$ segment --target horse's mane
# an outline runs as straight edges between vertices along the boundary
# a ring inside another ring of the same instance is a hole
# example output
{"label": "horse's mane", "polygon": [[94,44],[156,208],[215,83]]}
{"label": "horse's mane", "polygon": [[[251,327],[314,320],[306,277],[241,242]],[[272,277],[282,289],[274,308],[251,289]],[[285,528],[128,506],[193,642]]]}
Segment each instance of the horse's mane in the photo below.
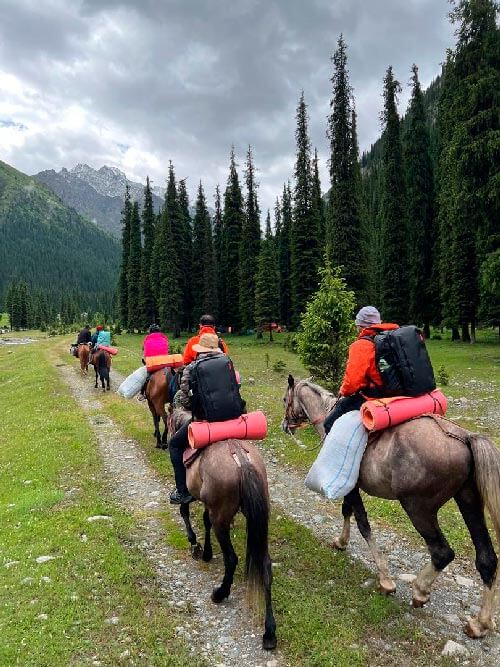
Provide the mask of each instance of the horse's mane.
{"label": "horse's mane", "polygon": [[299,381],[296,385],[301,384],[302,386],[306,386],[314,392],[318,397],[322,403],[325,408],[330,409],[332,402],[336,400],[335,394],[315,383],[309,378]]}

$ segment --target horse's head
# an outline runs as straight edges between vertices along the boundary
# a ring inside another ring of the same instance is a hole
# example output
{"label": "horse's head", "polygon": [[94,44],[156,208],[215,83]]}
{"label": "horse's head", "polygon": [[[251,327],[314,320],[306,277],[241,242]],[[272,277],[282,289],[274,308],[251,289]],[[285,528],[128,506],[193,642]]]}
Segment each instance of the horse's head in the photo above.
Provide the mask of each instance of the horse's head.
{"label": "horse's head", "polygon": [[285,433],[293,434],[296,429],[309,423],[309,419],[300,400],[300,386],[302,381],[296,382],[291,373],[288,377],[288,386],[283,399],[285,410],[284,418],[281,425],[282,429]]}

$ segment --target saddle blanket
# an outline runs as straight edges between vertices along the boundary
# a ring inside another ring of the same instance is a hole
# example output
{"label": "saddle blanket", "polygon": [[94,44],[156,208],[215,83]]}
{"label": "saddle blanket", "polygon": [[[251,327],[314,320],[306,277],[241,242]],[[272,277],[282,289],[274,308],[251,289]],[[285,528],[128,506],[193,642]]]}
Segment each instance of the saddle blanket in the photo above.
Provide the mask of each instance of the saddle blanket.
{"label": "saddle blanket", "polygon": [[368,433],[360,418],[360,410],[355,410],[345,414],[335,421],[330,432],[326,437],[321,449],[306,478],[305,483],[306,487],[331,499],[345,497],[356,485],[358,478],[361,461],[367,444]]}
{"label": "saddle blanket", "polygon": [[146,381],[148,374],[148,372],[145,366],[141,366],[124,380],[117,389],[117,393],[125,398],[130,399],[137,395]]}

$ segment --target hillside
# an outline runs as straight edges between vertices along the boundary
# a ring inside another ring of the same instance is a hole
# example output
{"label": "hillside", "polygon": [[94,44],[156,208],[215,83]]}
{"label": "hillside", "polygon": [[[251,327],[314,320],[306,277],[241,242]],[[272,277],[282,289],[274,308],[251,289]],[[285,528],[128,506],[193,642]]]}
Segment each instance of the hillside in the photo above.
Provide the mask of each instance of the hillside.
{"label": "hillside", "polygon": [[31,287],[56,292],[71,289],[80,291],[84,296],[99,293],[110,293],[115,289],[120,259],[120,247],[117,241],[80,216],[76,211],[68,207],[50,190],[36,180],[0,161],[0,294],[4,293],[6,287],[12,279],[24,279]]}

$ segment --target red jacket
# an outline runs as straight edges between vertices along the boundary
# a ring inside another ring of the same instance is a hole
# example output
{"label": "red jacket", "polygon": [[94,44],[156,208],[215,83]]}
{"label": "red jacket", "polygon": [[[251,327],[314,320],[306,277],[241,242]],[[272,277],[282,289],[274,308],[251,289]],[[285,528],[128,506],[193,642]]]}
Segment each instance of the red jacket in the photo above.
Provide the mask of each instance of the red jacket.
{"label": "red jacket", "polygon": [[375,354],[375,348],[374,344],[371,340],[363,339],[364,336],[372,336],[382,331],[395,329],[399,328],[397,324],[389,323],[383,323],[363,329],[360,333],[357,340],[351,344],[349,348],[347,364],[342,384],[340,388],[340,394],[343,396],[349,396],[365,389],[365,390],[384,386],[376,365]]}
{"label": "red jacket", "polygon": [[[217,335],[217,334],[214,328],[209,326],[201,326],[198,335],[193,337],[189,339],[185,347],[183,357],[185,367],[196,359],[198,353],[193,350],[193,345],[198,344],[200,339],[201,335],[207,333]],[[228,349],[226,343],[222,339],[218,339],[221,341],[224,354],[228,354]]]}

